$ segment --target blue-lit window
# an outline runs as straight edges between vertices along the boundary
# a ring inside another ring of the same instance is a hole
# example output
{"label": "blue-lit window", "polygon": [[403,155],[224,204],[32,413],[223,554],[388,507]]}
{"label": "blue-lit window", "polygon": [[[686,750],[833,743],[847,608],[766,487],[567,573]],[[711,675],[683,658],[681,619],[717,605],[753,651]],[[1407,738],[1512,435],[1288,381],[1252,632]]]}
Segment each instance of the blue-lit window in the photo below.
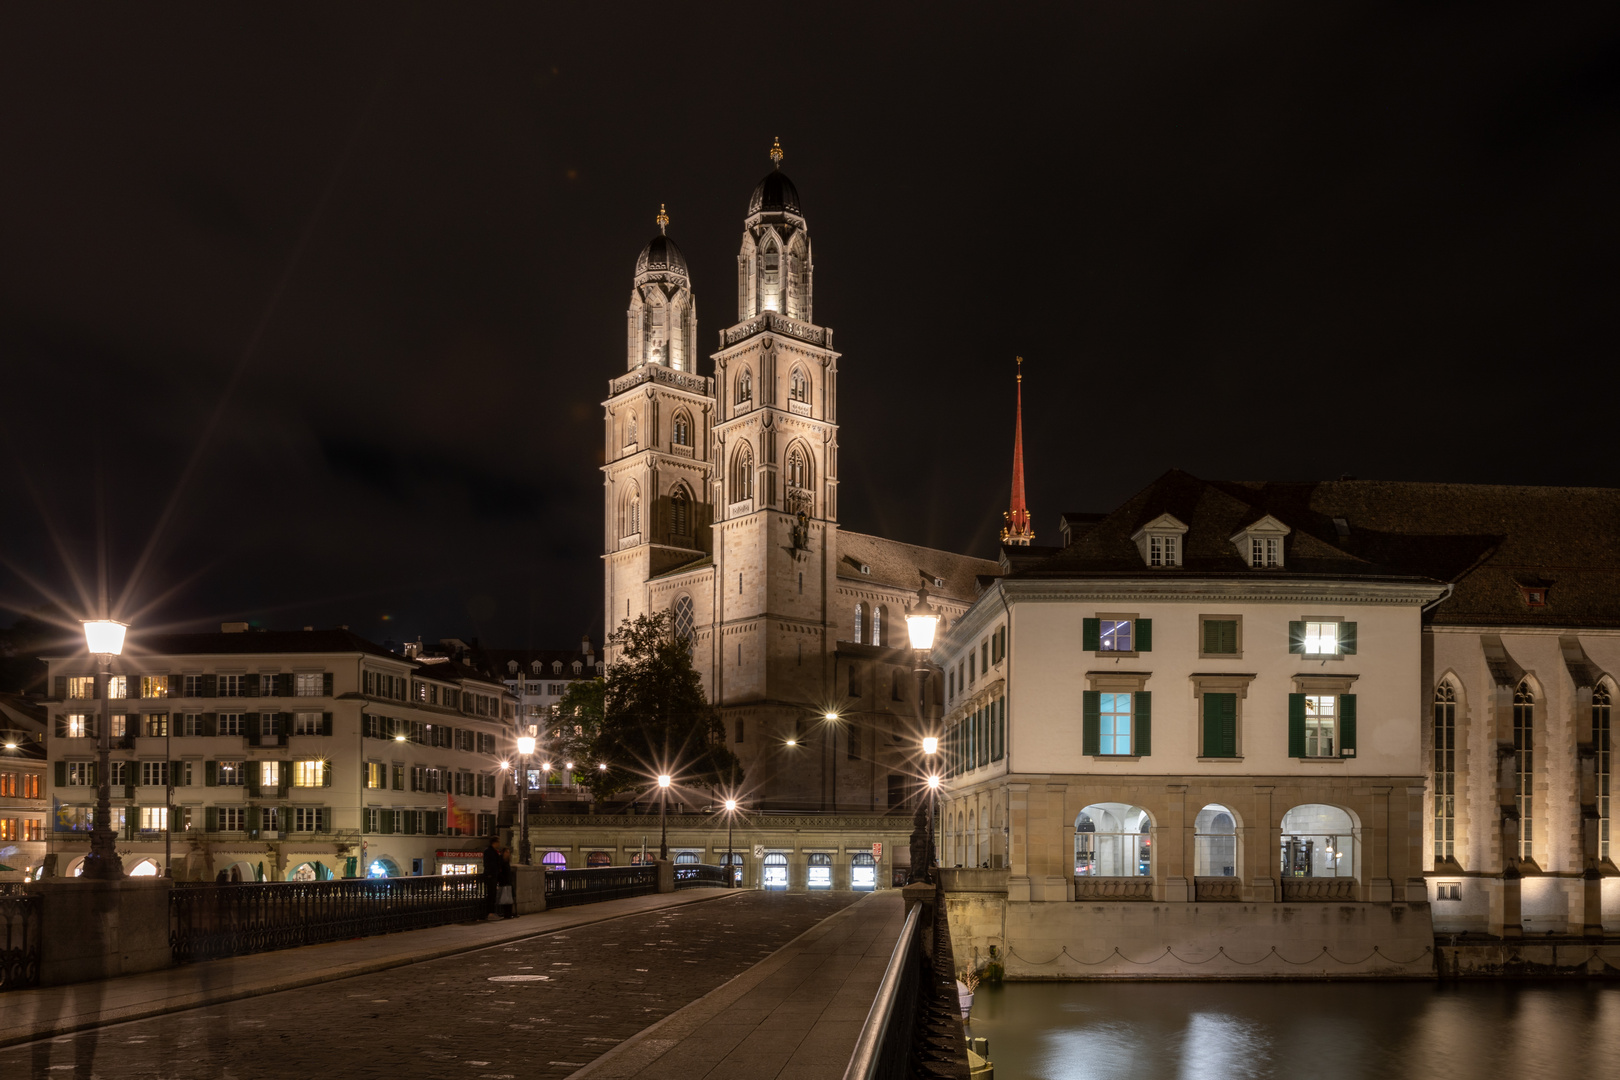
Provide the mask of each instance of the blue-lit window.
{"label": "blue-lit window", "polygon": [[1101,693],[1100,698],[1100,754],[1130,755],[1132,751],[1132,694],[1128,692],[1115,693]]}
{"label": "blue-lit window", "polygon": [[1130,620],[1105,620],[1100,621],[1100,651],[1132,652],[1132,624]]}

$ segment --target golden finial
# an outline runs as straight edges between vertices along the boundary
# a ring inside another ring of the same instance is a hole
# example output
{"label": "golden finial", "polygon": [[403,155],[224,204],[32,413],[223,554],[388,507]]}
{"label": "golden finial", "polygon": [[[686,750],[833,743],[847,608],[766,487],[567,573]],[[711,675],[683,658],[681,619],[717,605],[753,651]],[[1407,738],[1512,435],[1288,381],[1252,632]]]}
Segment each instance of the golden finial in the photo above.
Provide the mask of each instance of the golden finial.
{"label": "golden finial", "polygon": [[773,146],[768,155],[773,162],[773,168],[779,168],[779,164],[783,157],[783,152],[780,146],[779,137],[773,139]]}
{"label": "golden finial", "polygon": [[665,204],[661,203],[659,212],[655,219],[660,229],[660,233],[664,234],[666,228],[669,222],[669,217],[665,209]]}
{"label": "golden finial", "polygon": [[1022,378],[1021,371],[1021,367],[1023,360],[1021,356],[1015,357],[1015,359],[1018,366],[1016,379],[1020,384]]}

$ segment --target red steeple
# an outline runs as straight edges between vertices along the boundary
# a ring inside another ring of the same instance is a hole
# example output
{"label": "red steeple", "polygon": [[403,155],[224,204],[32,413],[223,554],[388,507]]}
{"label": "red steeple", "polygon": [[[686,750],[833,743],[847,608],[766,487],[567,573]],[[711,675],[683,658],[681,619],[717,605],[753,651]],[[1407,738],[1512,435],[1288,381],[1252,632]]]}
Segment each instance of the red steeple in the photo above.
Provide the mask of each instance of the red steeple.
{"label": "red steeple", "polygon": [[1021,393],[1022,376],[1021,371],[1022,358],[1018,357],[1016,421],[1010,508],[1004,515],[1007,524],[1001,530],[1001,542],[1005,545],[1029,546],[1035,535],[1030,524],[1030,515],[1026,505],[1025,494],[1022,442]]}

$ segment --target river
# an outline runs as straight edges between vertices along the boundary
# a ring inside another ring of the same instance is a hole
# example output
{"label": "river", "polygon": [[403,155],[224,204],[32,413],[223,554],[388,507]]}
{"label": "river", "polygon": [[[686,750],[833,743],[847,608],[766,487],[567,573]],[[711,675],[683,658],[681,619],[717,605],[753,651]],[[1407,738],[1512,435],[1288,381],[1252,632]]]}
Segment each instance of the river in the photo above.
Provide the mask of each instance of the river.
{"label": "river", "polygon": [[1544,1077],[1573,1080],[1620,1077],[1620,984],[1500,982],[1448,983],[1151,983],[1135,982],[1015,983],[980,988],[972,1010],[970,1034],[987,1038],[997,1080],[1231,1080],[1235,1078],[1288,1078],[1294,1080],[1479,1080]]}

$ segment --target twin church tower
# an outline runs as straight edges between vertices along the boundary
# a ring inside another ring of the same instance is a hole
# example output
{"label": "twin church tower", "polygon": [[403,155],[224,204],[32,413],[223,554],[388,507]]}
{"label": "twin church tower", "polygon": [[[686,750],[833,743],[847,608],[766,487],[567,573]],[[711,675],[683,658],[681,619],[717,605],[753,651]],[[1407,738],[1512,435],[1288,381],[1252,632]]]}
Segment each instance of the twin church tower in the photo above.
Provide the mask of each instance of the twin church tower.
{"label": "twin church tower", "polygon": [[976,575],[997,572],[996,563],[839,530],[838,521],[837,361],[830,330],[813,321],[813,247],[797,189],[780,168],[780,144],[771,147],[772,170],[752,189],[737,257],[737,322],[721,331],[710,376],[700,373],[696,302],[689,268],[660,208],[659,230],[638,256],[627,316],[627,372],[611,380],[605,407],[605,626],[609,633],[628,617],[667,609],[677,632],[689,638],[710,699],[723,709],[731,748],[743,759],[754,803],[801,809],[881,810],[889,806],[891,758],[918,715],[902,612],[922,584],[951,620],[973,601]]}

